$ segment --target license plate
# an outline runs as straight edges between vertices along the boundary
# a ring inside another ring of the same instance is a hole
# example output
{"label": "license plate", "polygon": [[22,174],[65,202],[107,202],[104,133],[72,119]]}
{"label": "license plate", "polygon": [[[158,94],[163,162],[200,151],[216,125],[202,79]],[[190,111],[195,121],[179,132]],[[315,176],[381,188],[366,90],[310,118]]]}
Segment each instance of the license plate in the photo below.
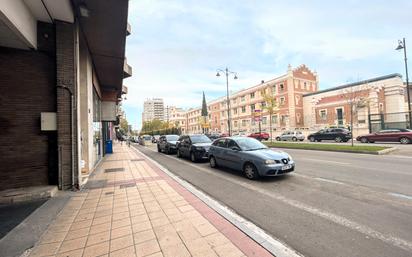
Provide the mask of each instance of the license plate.
{"label": "license plate", "polygon": [[282,170],[287,170],[292,168],[292,165],[289,164],[284,166],[283,165]]}

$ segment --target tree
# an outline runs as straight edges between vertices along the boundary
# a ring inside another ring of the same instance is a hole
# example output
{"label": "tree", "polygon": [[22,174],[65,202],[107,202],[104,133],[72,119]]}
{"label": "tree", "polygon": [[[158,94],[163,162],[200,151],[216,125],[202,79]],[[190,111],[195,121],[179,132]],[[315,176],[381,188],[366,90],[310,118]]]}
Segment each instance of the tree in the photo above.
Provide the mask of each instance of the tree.
{"label": "tree", "polygon": [[205,130],[208,124],[207,120],[208,114],[207,106],[205,97],[205,93],[203,92],[202,106],[201,115],[203,117],[203,121],[198,122],[200,123],[202,127],[203,133],[205,133]]}
{"label": "tree", "polygon": [[270,135],[270,139],[272,143],[272,141],[272,118],[273,114],[277,113],[279,110],[279,106],[277,101],[273,94],[273,91],[270,91],[270,93],[267,93],[266,90],[262,90],[262,95],[265,103],[266,103],[264,107],[262,109],[268,112],[269,113],[269,117]]}
{"label": "tree", "polygon": [[128,122],[126,118],[121,117],[120,119],[120,123],[119,125],[120,129],[119,129],[121,134],[123,135],[127,135],[126,134],[128,130],[129,126]]}

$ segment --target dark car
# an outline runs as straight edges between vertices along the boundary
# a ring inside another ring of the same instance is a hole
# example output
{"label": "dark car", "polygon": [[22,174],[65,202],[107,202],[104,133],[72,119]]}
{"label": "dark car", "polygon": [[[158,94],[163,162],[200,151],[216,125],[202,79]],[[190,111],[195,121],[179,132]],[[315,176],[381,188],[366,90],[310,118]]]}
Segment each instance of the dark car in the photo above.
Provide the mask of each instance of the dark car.
{"label": "dark car", "polygon": [[316,141],[319,142],[323,140],[333,140],[336,142],[345,142],[349,141],[352,137],[352,135],[350,131],[346,129],[340,128],[331,128],[329,129],[323,129],[315,133],[311,134],[307,137],[309,141],[314,142]]}
{"label": "dark car", "polygon": [[229,137],[215,140],[209,150],[209,161],[212,168],[219,166],[224,166],[236,170],[242,171],[247,178],[252,179],[256,179],[262,176],[279,176],[294,171],[296,165],[290,155],[285,152],[271,149],[255,139],[246,137]]}
{"label": "dark car", "polygon": [[212,140],[212,141],[217,139],[221,137],[219,134],[205,134],[208,138]]}
{"label": "dark car", "polygon": [[356,140],[361,142],[364,143],[373,143],[378,141],[383,142],[399,142],[402,144],[408,144],[412,142],[412,130],[406,129],[385,129],[387,130],[382,130],[375,133],[368,134],[366,135],[362,135],[357,137]]}
{"label": "dark car", "polygon": [[210,146],[212,142],[206,135],[202,134],[197,134],[195,135],[184,135],[179,138],[177,145],[177,157],[181,158],[182,157],[189,157],[193,163],[203,159],[208,159],[208,153]]}
{"label": "dark car", "polygon": [[260,141],[265,140],[267,141],[269,138],[269,133],[263,132],[255,132],[257,133],[253,133],[247,136],[253,138],[254,138]]}
{"label": "dark car", "polygon": [[179,137],[178,135],[162,135],[164,136],[160,136],[157,142],[157,148],[158,152],[163,152],[167,154],[169,154],[175,152],[176,152],[176,144]]}

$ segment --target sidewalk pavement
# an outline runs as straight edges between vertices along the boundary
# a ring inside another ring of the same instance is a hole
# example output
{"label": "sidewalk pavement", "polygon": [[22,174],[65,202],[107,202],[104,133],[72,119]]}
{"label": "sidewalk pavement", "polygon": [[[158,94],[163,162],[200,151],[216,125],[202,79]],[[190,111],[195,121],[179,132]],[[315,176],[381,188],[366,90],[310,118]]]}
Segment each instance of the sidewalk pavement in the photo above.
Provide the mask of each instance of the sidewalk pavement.
{"label": "sidewalk pavement", "polygon": [[81,256],[85,257],[94,256],[119,256],[124,257],[131,256],[172,257],[195,256],[205,257],[212,256],[232,257],[243,256],[272,256],[271,254],[166,174],[150,161],[126,145],[115,145],[113,154],[109,155],[104,159],[83,190],[77,193],[68,203],[59,215],[51,224],[29,256]]}

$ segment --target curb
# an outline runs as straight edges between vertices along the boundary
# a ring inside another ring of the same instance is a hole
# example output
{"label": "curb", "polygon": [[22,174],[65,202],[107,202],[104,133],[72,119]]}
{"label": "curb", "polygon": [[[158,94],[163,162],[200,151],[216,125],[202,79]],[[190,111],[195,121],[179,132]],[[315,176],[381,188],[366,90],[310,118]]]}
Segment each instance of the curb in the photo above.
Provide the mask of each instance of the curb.
{"label": "curb", "polygon": [[388,154],[389,153],[397,150],[397,149],[396,147],[393,147],[379,151],[378,152],[377,154],[380,155]]}
{"label": "curb", "polygon": [[377,151],[371,152],[373,151],[366,151],[360,150],[356,151],[342,150],[324,149],[320,149],[302,148],[298,148],[288,147],[278,146],[274,147],[272,146],[268,146],[269,148],[274,149],[283,149],[302,150],[317,151],[334,152],[353,153],[376,155],[383,155],[396,150],[398,149],[394,147]]}
{"label": "curb", "polygon": [[134,147],[133,150],[144,156],[151,162],[183,187],[194,195],[236,227],[273,255],[277,257],[304,257],[302,255],[291,248],[284,243],[272,237],[263,230],[251,222],[240,216],[228,207],[214,199],[185,180],[175,175],[162,165]]}

